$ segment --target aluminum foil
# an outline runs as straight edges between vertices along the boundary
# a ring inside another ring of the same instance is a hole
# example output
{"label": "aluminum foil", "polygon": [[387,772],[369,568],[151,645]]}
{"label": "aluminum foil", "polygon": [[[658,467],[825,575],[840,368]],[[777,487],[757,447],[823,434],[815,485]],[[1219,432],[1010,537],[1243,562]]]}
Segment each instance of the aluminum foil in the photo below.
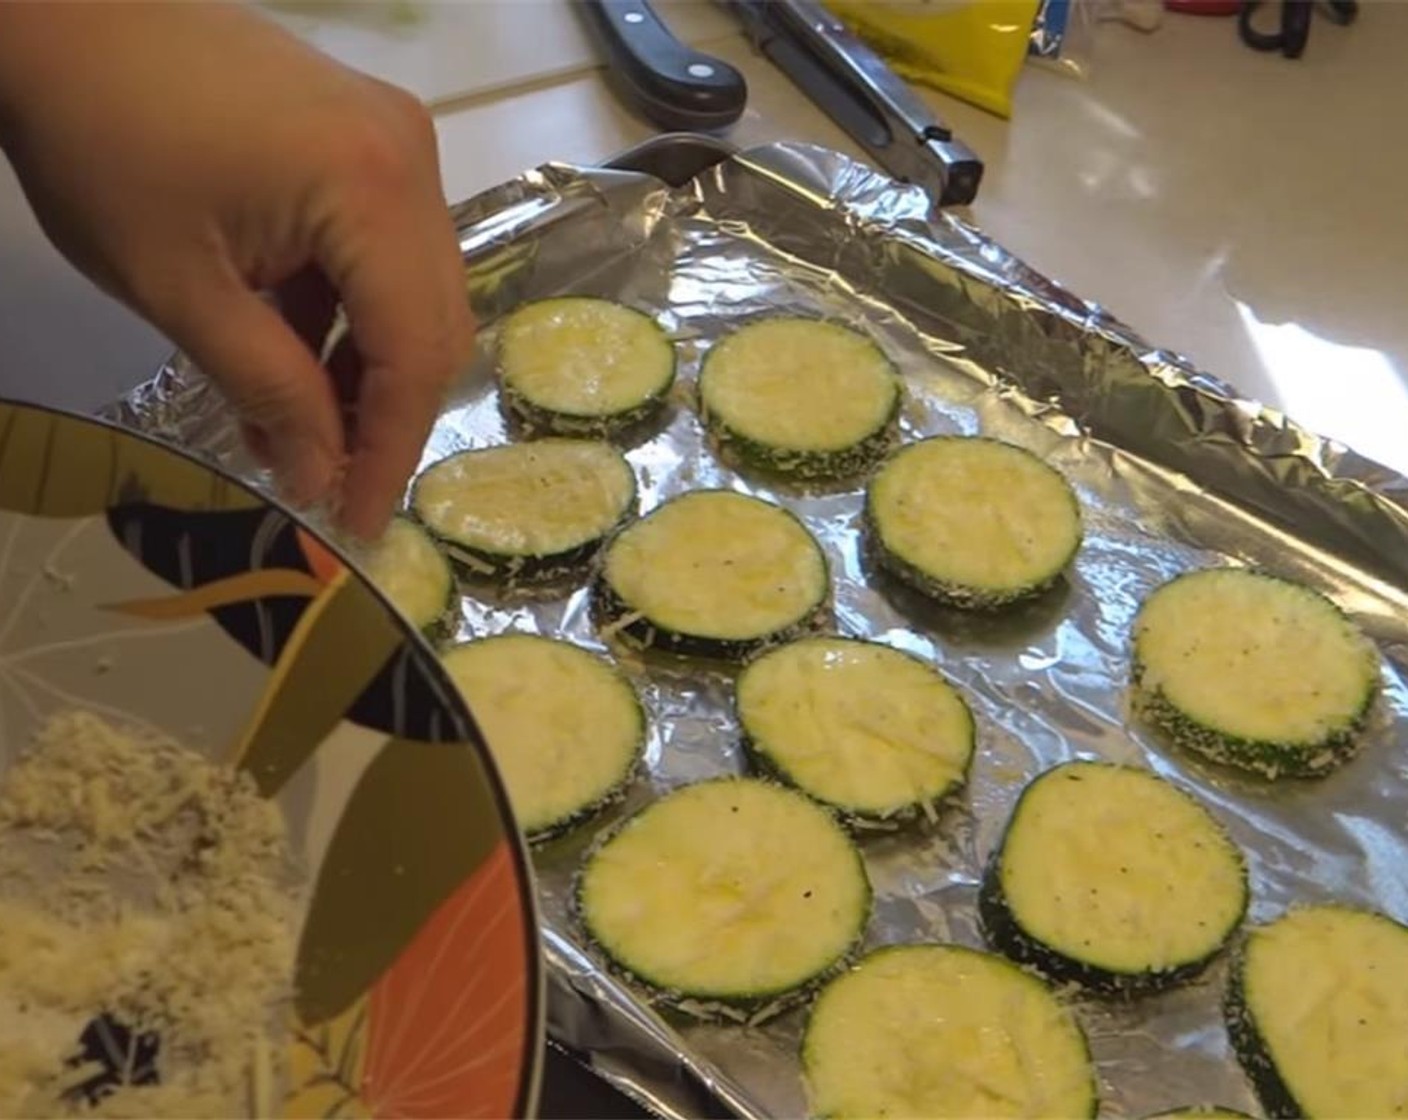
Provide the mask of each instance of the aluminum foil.
{"label": "aluminum foil", "polygon": [[[834,567],[836,628],[925,655],[965,691],[979,723],[979,749],[967,795],[932,828],[862,840],[877,897],[869,944],[931,938],[980,945],[974,904],[979,873],[1023,784],[1055,763],[1079,757],[1144,764],[1198,794],[1246,851],[1253,887],[1252,921],[1270,920],[1293,901],[1342,900],[1408,918],[1408,764],[1400,748],[1408,705],[1408,481],[1265,410],[1041,277],[967,224],[932,210],[926,197],[831,151],[779,144],[728,159],[679,189],[639,174],[549,165],[457,208],[472,297],[484,325],[484,357],[443,414],[424,461],[508,438],[493,392],[490,359],[498,315],[522,300],[566,291],[618,298],[657,315],[678,340],[682,374],[669,414],[652,437],[630,449],[646,509],[691,486],[727,486],[782,502],[797,512],[821,540]],[[701,354],[740,320],[777,311],[827,315],[871,334],[897,362],[908,383],[904,436],[982,432],[1031,448],[1065,473],[1082,499],[1087,537],[1063,591],[1012,617],[971,619],[935,609],[867,572],[857,545],[858,489],[784,490],[726,470],[707,449],[688,401]],[[1384,655],[1384,700],[1360,757],[1325,781],[1268,785],[1218,772],[1167,748],[1126,716],[1127,633],[1140,600],[1157,584],[1190,567],[1252,563],[1325,589],[1377,640]],[[551,980],[549,1032],[610,1080],[663,1115],[800,1116],[806,1109],[797,1054],[804,1009],[760,1025],[701,1023],[653,1008],[584,948],[567,910],[568,885],[592,828],[536,854]],[[1124,1005],[1070,995],[1098,1063],[1103,1114],[1135,1117],[1185,1104],[1215,1104],[1255,1112],[1255,1102],[1229,1051],[1219,1009],[1225,961],[1192,986]],[[741,768],[727,671],[621,656],[654,718],[646,772],[613,820],[680,783]],[[248,477],[256,477],[210,387],[180,358],[111,411],[121,420],[205,453]],[[583,589],[545,603],[465,598],[461,637],[518,629],[563,635],[598,649]]]}

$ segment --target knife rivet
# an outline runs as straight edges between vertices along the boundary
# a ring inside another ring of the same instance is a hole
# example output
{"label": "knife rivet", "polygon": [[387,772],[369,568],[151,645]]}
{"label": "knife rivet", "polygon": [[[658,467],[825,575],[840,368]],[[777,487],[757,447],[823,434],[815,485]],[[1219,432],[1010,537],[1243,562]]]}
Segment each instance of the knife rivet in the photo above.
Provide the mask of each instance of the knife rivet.
{"label": "knife rivet", "polygon": [[700,78],[705,78],[712,77],[715,72],[714,68],[709,65],[701,63],[694,63],[687,66],[687,72],[691,77]]}
{"label": "knife rivet", "polygon": [[645,17],[642,13],[635,11],[625,13],[622,17],[626,23],[633,24],[638,24],[644,22]]}

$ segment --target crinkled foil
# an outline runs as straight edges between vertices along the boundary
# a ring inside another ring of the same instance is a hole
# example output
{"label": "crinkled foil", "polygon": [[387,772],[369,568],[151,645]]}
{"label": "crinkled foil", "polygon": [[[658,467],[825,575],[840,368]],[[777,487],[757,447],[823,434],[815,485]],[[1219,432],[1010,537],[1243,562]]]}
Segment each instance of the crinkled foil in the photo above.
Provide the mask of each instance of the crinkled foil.
{"label": "crinkled foil", "polygon": [[[474,302],[485,326],[484,357],[436,426],[424,461],[507,438],[492,390],[490,357],[497,316],[521,300],[565,291],[614,297],[656,314],[678,341],[682,375],[670,413],[654,437],[630,450],[645,509],[690,486],[723,485],[775,499],[797,511],[825,545],[835,572],[835,624],[843,632],[874,637],[929,657],[967,693],[979,723],[979,750],[967,795],[932,828],[862,841],[877,895],[870,944],[929,938],[980,945],[974,905],[978,875],[1024,782],[1063,759],[1091,757],[1144,764],[1199,794],[1246,850],[1254,891],[1251,920],[1269,920],[1295,900],[1344,900],[1408,918],[1408,764],[1403,753],[1408,615],[1408,481],[1261,408],[1038,275],[971,227],[932,211],[925,197],[833,152],[780,144],[733,157],[678,190],[640,174],[546,166],[457,209]],[[966,619],[931,608],[866,572],[857,544],[858,488],[805,493],[768,486],[725,469],[706,448],[688,400],[701,353],[741,319],[776,311],[828,315],[872,334],[908,380],[905,435],[983,432],[1030,447],[1068,475],[1083,502],[1087,536],[1064,591],[1015,617]],[[1195,565],[1253,563],[1325,589],[1377,639],[1384,655],[1384,703],[1360,757],[1323,782],[1267,785],[1216,772],[1167,748],[1126,717],[1127,633],[1138,603],[1158,583]],[[665,1116],[796,1116],[806,1109],[797,1051],[804,1010],[758,1025],[702,1024],[652,1009],[585,949],[566,908],[570,878],[590,835],[579,835],[536,854],[552,985],[549,1030],[613,1082]],[[1219,1009],[1225,961],[1191,986],[1122,1006],[1070,995],[1098,1062],[1103,1114],[1132,1117],[1195,1102],[1255,1111],[1254,1101],[1229,1051]],[[740,768],[727,672],[679,664],[663,667],[622,656],[654,718],[646,772],[613,820],[675,784]],[[122,421],[197,449],[252,477],[214,392],[179,358],[112,411]],[[533,603],[465,598],[461,636],[527,628],[598,647],[582,589],[563,600]]]}

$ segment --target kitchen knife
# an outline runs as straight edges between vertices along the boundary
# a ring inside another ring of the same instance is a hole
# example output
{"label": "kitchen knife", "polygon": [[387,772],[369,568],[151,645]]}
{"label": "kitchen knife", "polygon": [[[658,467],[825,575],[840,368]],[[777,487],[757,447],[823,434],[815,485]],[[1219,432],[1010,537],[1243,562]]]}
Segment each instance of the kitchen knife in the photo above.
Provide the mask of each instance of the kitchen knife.
{"label": "kitchen knife", "polygon": [[726,128],[738,119],[746,105],[747,89],[742,75],[728,63],[694,50],[679,41],[645,0],[580,0],[578,7],[608,62],[608,73],[627,100],[635,105],[650,121],[667,130],[714,131]]}
{"label": "kitchen knife", "polygon": [[756,48],[779,68],[864,149],[882,167],[897,178],[924,187],[941,206],[970,204],[975,197],[984,171],[981,159],[938,120],[922,100],[869,48],[852,35],[838,19],[812,0],[729,0]]}

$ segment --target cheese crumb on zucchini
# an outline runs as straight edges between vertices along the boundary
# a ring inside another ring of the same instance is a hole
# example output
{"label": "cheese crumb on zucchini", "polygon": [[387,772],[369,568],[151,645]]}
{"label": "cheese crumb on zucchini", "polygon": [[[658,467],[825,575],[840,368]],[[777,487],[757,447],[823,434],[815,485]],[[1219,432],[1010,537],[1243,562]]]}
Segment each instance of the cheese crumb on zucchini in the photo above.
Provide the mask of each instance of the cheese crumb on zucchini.
{"label": "cheese crumb on zucchini", "polygon": [[1225,1006],[1229,1033],[1236,1053],[1270,1117],[1408,1117],[1408,928],[1383,915],[1336,906],[1295,908],[1271,924],[1252,929],[1235,964]]}
{"label": "cheese crumb on zucchini", "polygon": [[699,376],[698,391],[702,418],[721,446],[759,467],[802,477],[823,477],[851,475],[871,464],[889,445],[901,399],[900,379],[890,361],[871,339],[836,323],[783,316],[746,325],[717,344],[706,357]]}
{"label": "cheese crumb on zucchini", "polygon": [[1300,585],[1245,569],[1212,569],[1182,575],[1158,588],[1145,600],[1134,623],[1132,678],[1136,706],[1150,722],[1164,730],[1175,744],[1216,761],[1268,777],[1322,775],[1353,755],[1379,687],[1379,662],[1375,647],[1337,607],[1318,593]]}
{"label": "cheese crumb on zucchini", "polygon": [[589,563],[615,528],[635,509],[636,485],[632,467],[618,450],[605,442],[565,439],[543,440],[461,452],[438,462],[420,474],[413,484],[410,503],[412,511],[472,578],[516,582],[547,582],[563,578]]}
{"label": "cheese crumb on zucchini", "polygon": [[577,912],[590,939],[625,972],[699,1014],[721,1013],[727,1006],[741,1011],[779,1010],[806,987],[840,967],[864,934],[870,910],[870,889],[859,851],[834,818],[803,795],[772,783],[728,777],[679,788],[629,819],[588,856],[576,884]]}
{"label": "cheese crumb on zucchini", "polygon": [[997,956],[954,945],[904,945],[877,949],[824,989],[811,1012],[801,1050],[812,1116],[835,1119],[880,1117],[970,1120],[977,1117],[1075,1118],[1095,1116],[1098,1103],[1095,1076],[1086,1040],[1074,1017],[1041,981]]}
{"label": "cheese crumb on zucchini", "polygon": [[934,668],[914,656],[877,643],[815,636],[773,649],[749,665],[737,679],[736,707],[748,752],[756,764],[849,817],[865,823],[899,822],[929,811],[964,782],[974,747],[974,721],[962,697]]}
{"label": "cheese crumb on zucchini", "polygon": [[675,350],[665,331],[646,314],[607,300],[587,297],[561,297],[528,303],[514,311],[503,324],[498,345],[498,375],[504,406],[532,429],[563,435],[605,436],[645,419],[662,404],[675,378]]}
{"label": "cheese crumb on zucchini", "polygon": [[607,659],[566,641],[526,634],[506,634],[456,645],[442,653],[442,661],[481,730],[503,779],[518,824],[531,842],[549,840],[609,805],[624,793],[641,758],[646,740],[646,715],[632,686]]}
{"label": "cheese crumb on zucchini", "polygon": [[1078,500],[1064,476],[1028,451],[996,440],[977,437],[933,437],[900,449],[883,464],[867,488],[865,522],[878,564],[902,582],[947,606],[970,609],[994,609],[1033,597],[1055,585],[1080,548],[1082,529]]}
{"label": "cheese crumb on zucchini", "polygon": [[428,637],[434,638],[444,631],[457,610],[457,589],[449,561],[426,530],[407,517],[399,516],[392,520],[379,542],[360,554],[360,565],[368,578],[412,625]]}
{"label": "cheese crumb on zucchini", "polygon": [[989,941],[1008,955],[1062,981],[1071,981],[1098,991],[1130,995],[1162,989],[1192,978],[1221,950],[1240,924],[1248,902],[1247,874],[1241,854],[1216,819],[1191,796],[1148,771],[1102,763],[1076,762],[1055,767],[1033,781],[1020,797],[980,892],[980,913]]}
{"label": "cheese crumb on zucchini", "polygon": [[764,646],[791,639],[816,627],[824,617],[829,596],[829,570],[821,548],[795,515],[766,501],[729,491],[700,490],[674,498],[619,533],[606,549],[597,589],[597,608],[600,622],[639,646],[727,659],[744,657]]}

